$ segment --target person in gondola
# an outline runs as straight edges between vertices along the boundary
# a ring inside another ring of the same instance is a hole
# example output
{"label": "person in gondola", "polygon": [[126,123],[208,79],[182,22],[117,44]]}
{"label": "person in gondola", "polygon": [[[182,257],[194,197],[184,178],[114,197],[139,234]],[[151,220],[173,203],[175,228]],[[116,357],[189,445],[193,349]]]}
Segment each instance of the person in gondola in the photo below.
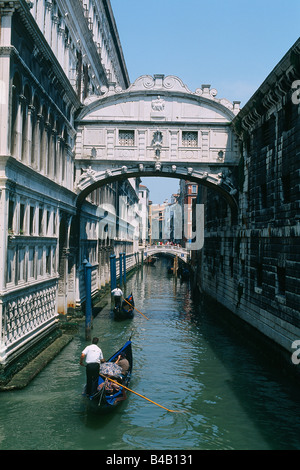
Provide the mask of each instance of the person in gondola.
{"label": "person in gondola", "polygon": [[[104,386],[105,388],[105,394],[109,396],[111,396],[119,392],[122,386],[115,383],[119,379],[116,377],[109,377],[114,380],[115,382],[113,382],[109,380],[109,378],[104,376],[105,380],[98,387],[99,392]],[[125,400],[127,398],[125,389],[123,387],[122,389],[122,395],[119,396],[115,398],[115,403],[119,401]]]}
{"label": "person in gondola", "polygon": [[82,352],[80,359],[80,365],[84,366],[84,360],[86,364],[86,394],[90,396],[93,392],[93,389],[95,384],[97,385],[100,368],[100,363],[105,362],[102,351],[97,345],[100,338],[94,337],[91,345],[87,346]]}
{"label": "person in gondola", "polygon": [[123,293],[119,286],[116,287],[116,288],[111,291],[111,295],[112,294],[114,298],[115,308],[119,308],[121,304],[121,299],[123,295]]}
{"label": "person in gondola", "polygon": [[127,298],[123,300],[122,305],[123,310],[124,310],[128,313],[132,313],[134,309],[134,303],[133,294],[131,293]]}
{"label": "person in gondola", "polygon": [[122,371],[122,376],[125,377],[126,377],[127,374],[130,367],[130,365],[125,353],[121,353],[118,357],[115,363],[121,367]]}

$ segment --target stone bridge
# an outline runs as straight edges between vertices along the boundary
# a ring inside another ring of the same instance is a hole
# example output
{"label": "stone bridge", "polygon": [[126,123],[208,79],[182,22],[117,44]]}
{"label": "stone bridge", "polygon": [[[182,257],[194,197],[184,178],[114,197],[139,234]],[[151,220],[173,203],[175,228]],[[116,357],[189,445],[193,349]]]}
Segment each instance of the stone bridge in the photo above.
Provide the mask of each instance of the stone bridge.
{"label": "stone bridge", "polygon": [[239,111],[239,102],[230,103],[227,99],[216,99],[217,91],[204,84],[194,92],[190,91],[178,77],[159,75],[139,77],[126,91],[112,84],[101,89],[102,95],[88,98],[82,111],[76,121],[77,134],[75,154],[77,200],[78,204],[93,190],[112,181],[135,177],[168,177],[188,180],[213,188],[224,196],[235,214],[237,205],[235,174],[239,158],[238,144],[230,123]]}
{"label": "stone bridge", "polygon": [[172,257],[174,257],[178,256],[178,258],[182,261],[186,263],[188,262],[190,257],[189,250],[186,249],[178,246],[172,245],[149,245],[151,246],[146,246],[144,250],[144,259],[145,259],[150,256],[153,256],[157,254],[166,254]]}

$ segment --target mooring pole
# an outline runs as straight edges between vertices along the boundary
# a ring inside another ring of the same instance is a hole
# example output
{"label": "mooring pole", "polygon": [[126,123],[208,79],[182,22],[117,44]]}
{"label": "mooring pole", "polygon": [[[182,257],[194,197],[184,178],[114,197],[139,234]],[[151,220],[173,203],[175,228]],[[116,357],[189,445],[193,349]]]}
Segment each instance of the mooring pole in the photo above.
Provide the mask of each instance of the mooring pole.
{"label": "mooring pole", "polygon": [[116,256],[117,255],[114,254],[110,255],[110,265],[111,283],[111,290],[115,289],[117,285],[116,284]]}
{"label": "mooring pole", "polygon": [[126,254],[124,251],[123,256],[123,274],[124,284],[126,284]]}
{"label": "mooring pole", "polygon": [[83,262],[84,266],[84,270],[85,286],[86,293],[85,316],[85,336],[87,341],[91,341],[92,316],[92,312],[91,289],[91,273],[93,266],[85,259]]}
{"label": "mooring pole", "polygon": [[122,275],[122,269],[123,269],[122,265],[122,261],[123,253],[120,253],[119,256],[119,282],[121,287],[123,282]]}

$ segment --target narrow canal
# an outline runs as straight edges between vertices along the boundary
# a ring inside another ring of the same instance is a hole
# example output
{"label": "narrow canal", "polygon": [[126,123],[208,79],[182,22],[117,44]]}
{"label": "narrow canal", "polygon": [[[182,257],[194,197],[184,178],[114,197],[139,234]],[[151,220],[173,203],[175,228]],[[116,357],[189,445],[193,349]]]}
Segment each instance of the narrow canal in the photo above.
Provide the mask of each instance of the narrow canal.
{"label": "narrow canal", "polygon": [[114,322],[108,306],[94,319],[93,334],[100,337],[100,345],[107,358],[132,335],[134,360],[134,371],[130,386],[133,390],[179,413],[171,413],[128,392],[128,400],[108,416],[90,416],[86,409],[81,394],[85,379],[85,369],[79,365],[80,354],[85,345],[84,324],[71,343],[24,390],[0,393],[0,449],[31,450],[146,450],[235,449],[300,449],[300,409],[298,389],[295,383],[275,370],[263,357],[259,350],[248,342],[244,333],[221,321],[223,311],[213,312],[202,304],[192,299],[188,283],[167,275],[167,260],[161,259],[154,267],[146,266],[134,274],[127,282],[127,293],[133,292],[137,308],[147,316],[149,321],[137,312],[133,320]]}

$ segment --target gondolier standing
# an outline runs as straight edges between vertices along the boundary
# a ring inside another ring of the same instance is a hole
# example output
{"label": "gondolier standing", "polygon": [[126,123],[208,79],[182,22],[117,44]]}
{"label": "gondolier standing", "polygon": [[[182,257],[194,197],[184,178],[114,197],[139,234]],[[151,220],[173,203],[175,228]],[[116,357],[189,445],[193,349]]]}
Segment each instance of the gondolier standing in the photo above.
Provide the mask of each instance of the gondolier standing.
{"label": "gondolier standing", "polygon": [[80,360],[80,365],[84,366],[84,359],[86,363],[86,381],[87,379],[86,388],[86,394],[91,395],[93,390],[92,390],[94,381],[97,385],[99,374],[100,366],[100,362],[105,362],[102,351],[97,345],[100,338],[94,337],[91,345],[87,346],[82,352]]}
{"label": "gondolier standing", "polygon": [[112,296],[113,294],[115,305],[115,307],[119,307],[121,303],[121,299],[123,295],[123,293],[119,286],[117,287],[111,291]]}

